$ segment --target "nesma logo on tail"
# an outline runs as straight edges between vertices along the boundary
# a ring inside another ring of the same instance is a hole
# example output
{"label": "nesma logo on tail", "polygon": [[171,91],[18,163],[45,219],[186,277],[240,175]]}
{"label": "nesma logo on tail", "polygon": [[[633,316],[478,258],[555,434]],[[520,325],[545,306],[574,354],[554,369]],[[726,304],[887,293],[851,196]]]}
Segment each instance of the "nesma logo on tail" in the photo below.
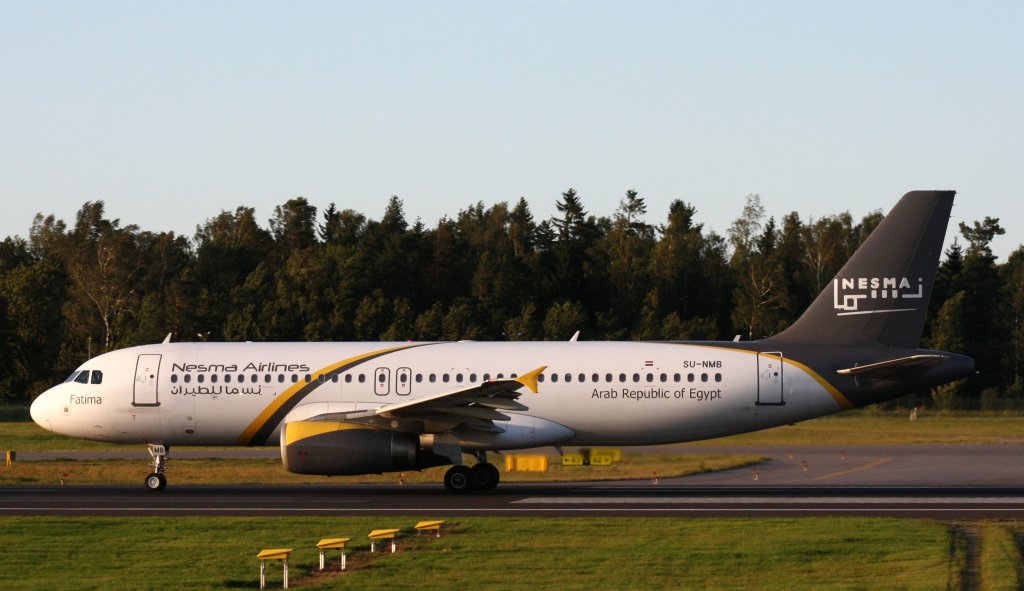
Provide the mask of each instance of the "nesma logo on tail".
{"label": "nesma logo on tail", "polygon": [[918,277],[916,283],[916,291],[910,291],[912,287],[911,281],[906,277],[876,277],[840,278],[833,279],[833,302],[838,316],[850,315],[915,311],[919,308],[881,309],[863,309],[862,306],[878,300],[922,300],[924,296],[924,277]]}

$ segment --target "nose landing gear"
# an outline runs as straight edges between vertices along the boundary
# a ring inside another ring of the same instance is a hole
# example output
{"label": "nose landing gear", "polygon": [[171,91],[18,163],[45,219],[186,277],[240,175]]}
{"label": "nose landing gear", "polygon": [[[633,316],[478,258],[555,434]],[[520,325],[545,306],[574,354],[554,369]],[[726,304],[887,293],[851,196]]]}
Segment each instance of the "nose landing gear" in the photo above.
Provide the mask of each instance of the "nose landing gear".
{"label": "nose landing gear", "polygon": [[147,489],[155,492],[162,491],[166,486],[167,480],[164,474],[166,467],[166,459],[170,450],[169,446],[150,444],[147,449],[152,458],[152,466],[154,471],[146,476],[144,482]]}

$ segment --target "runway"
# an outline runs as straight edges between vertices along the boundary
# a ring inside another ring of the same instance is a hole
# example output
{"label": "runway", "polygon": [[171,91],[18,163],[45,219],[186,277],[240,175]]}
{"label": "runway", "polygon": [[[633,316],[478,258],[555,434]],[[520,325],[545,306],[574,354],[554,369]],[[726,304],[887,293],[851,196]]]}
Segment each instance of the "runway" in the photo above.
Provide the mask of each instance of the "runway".
{"label": "runway", "polygon": [[61,487],[9,486],[0,488],[0,515],[131,516],[225,515],[230,516],[339,516],[368,515],[455,516],[637,516],[748,517],[818,515],[861,515],[963,519],[993,518],[1024,519],[1024,487],[943,488],[875,487],[767,487],[756,489],[747,487],[617,484],[568,485],[508,484],[493,492],[454,496],[433,485],[401,486],[344,485],[335,486],[176,486],[156,494],[137,486],[71,486]]}
{"label": "runway", "polygon": [[[11,485],[0,487],[0,515],[127,516],[159,515],[318,516],[370,515],[451,516],[697,516],[748,517],[819,515],[861,515],[959,519],[1024,519],[1024,446],[1017,444],[983,445],[862,445],[841,449],[835,446],[756,447],[752,446],[673,446],[672,454],[764,454],[772,459],[753,467],[669,479],[617,482],[546,484],[502,483],[495,491],[457,496],[446,493],[441,485],[366,485],[344,484],[276,486],[191,485],[175,482],[171,463],[168,489],[156,494],[141,487],[144,463],[140,461],[140,485],[71,485],[63,486]],[[251,456],[270,454],[274,450],[247,450]]]}

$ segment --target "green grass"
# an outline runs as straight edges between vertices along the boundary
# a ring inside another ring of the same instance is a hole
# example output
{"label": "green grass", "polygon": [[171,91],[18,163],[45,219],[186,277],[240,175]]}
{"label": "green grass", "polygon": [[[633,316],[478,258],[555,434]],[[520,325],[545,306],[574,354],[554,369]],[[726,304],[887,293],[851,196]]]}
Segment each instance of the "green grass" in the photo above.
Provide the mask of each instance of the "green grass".
{"label": "green grass", "polygon": [[1024,582],[1021,561],[1021,556],[1014,533],[1010,528],[1003,524],[987,523],[981,530],[982,534],[980,560],[981,564],[979,576],[980,580],[980,589],[984,591],[1017,591]]}
{"label": "green grass", "polygon": [[[399,542],[399,553],[368,555],[366,534],[374,528],[397,527],[409,532],[417,517],[315,518],[89,518],[11,517],[2,519],[4,550],[0,555],[0,587],[26,589],[233,589],[258,587],[258,562],[254,556],[261,548],[292,547],[291,576],[293,587],[311,589],[493,589],[497,590],[686,589],[945,589],[948,581],[949,531],[943,524],[928,521],[864,518],[744,519],[448,518],[453,527],[440,539],[418,538],[408,532]],[[308,578],[317,561],[316,540],[336,536],[353,537],[352,572],[329,579]],[[272,562],[268,586],[280,588],[281,566]]]}
{"label": "green grass", "polygon": [[839,444],[846,445],[869,444],[1024,444],[1024,420],[1018,416],[997,416],[976,414],[948,415],[921,413],[916,421],[910,421],[906,414],[883,414],[857,411],[821,418],[766,430],[701,442],[710,445],[730,444],[735,445],[776,445]]}
{"label": "green grass", "polygon": [[[655,471],[661,479],[739,467],[765,461],[767,457],[759,455],[726,455],[716,454],[679,456],[669,455],[638,454],[624,456],[623,460],[610,466],[590,467],[569,467],[553,464],[547,473],[502,472],[502,482],[539,482],[605,480],[630,480],[651,478]],[[269,458],[243,459],[203,459],[173,458],[169,463],[168,476],[176,484],[217,484],[386,483],[399,483],[400,473],[343,477],[306,476],[288,473],[283,468],[279,459]],[[11,467],[0,466],[0,484],[55,484],[63,480],[65,484],[138,484],[147,471],[144,461],[116,459],[88,460],[69,460],[18,461]],[[403,474],[405,483],[440,483],[447,466],[420,471],[408,471]]]}

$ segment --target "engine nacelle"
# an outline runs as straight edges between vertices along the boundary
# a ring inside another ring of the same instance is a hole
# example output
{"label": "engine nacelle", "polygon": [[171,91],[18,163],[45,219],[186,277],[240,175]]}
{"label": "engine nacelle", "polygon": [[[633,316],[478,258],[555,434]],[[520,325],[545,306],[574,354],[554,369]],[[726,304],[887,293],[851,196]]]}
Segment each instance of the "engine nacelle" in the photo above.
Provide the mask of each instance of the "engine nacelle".
{"label": "engine nacelle", "polygon": [[280,435],[281,457],[285,469],[293,473],[323,475],[354,475],[406,470],[416,470],[451,462],[420,448],[419,435],[354,423],[325,421],[294,421],[284,424]]}

